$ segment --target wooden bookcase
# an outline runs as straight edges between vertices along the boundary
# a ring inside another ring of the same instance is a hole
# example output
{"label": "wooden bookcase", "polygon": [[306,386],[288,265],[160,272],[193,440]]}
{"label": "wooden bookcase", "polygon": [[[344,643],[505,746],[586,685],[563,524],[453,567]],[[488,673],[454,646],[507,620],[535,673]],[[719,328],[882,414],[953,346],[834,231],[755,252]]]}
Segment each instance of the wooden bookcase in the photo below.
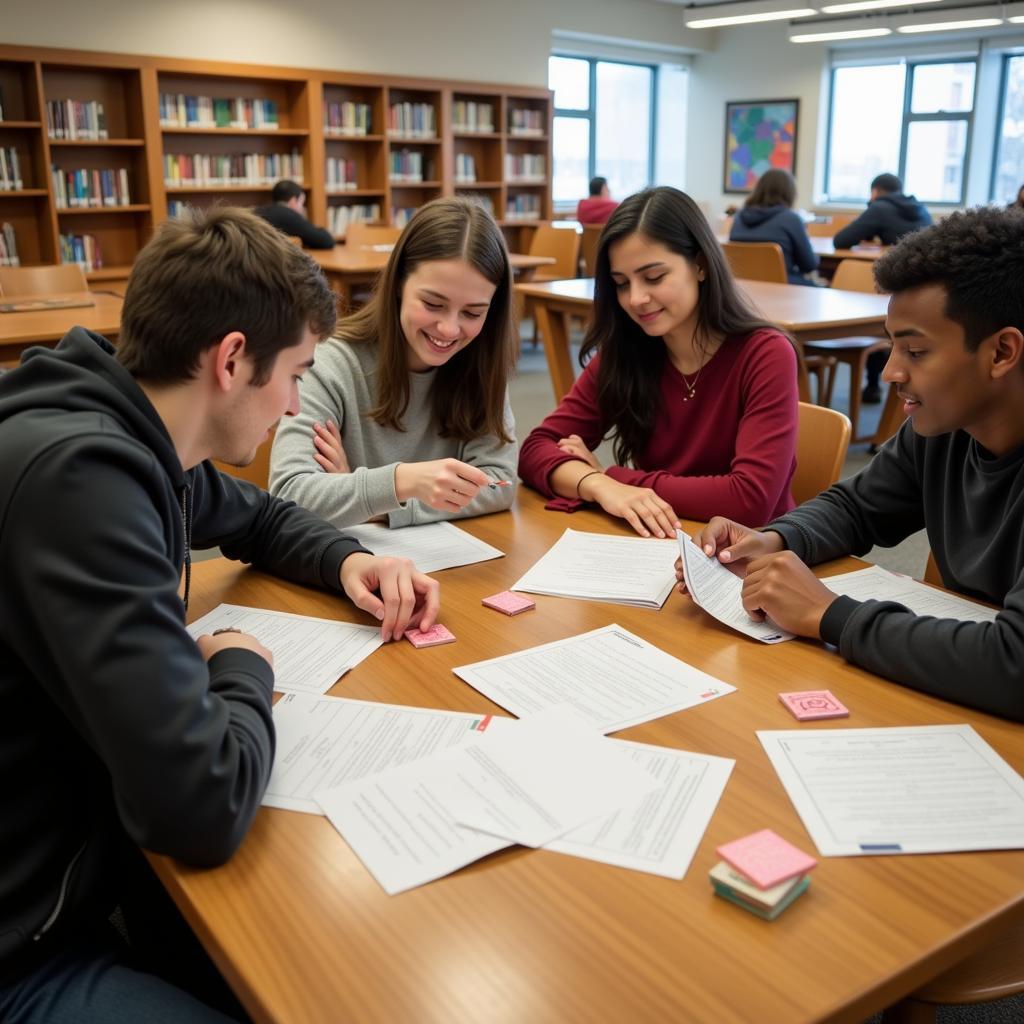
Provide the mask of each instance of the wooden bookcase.
{"label": "wooden bookcase", "polygon": [[[341,224],[352,215],[383,224],[406,217],[433,197],[457,194],[472,195],[490,208],[515,249],[526,249],[533,226],[551,218],[551,95],[547,89],[331,71],[0,45],[0,147],[16,150],[24,188],[0,192],[0,221],[12,224],[23,266],[61,262],[60,235],[92,235],[101,245],[104,268],[86,272],[91,282],[123,279],[154,228],[181,203],[203,206],[218,201],[253,207],[269,201],[274,167],[267,159],[300,158],[310,220],[318,224]],[[131,201],[114,205],[60,207],[53,173],[84,172],[88,181],[105,169],[126,174]],[[102,103],[107,138],[53,138],[48,130],[47,103],[69,100],[81,104]],[[162,96],[203,97],[190,111],[218,112],[211,123],[170,123]],[[182,181],[184,170],[235,173],[248,156],[241,174],[269,172],[266,179]],[[509,172],[527,157],[543,160],[543,173],[530,181]],[[248,102],[251,119],[244,128],[224,123],[225,100],[233,114]],[[490,114],[471,125],[464,120],[469,104]],[[521,133],[522,110],[531,112],[536,131]],[[236,158],[233,168],[212,162],[219,157]],[[514,216],[516,209],[532,211],[528,219]]]}

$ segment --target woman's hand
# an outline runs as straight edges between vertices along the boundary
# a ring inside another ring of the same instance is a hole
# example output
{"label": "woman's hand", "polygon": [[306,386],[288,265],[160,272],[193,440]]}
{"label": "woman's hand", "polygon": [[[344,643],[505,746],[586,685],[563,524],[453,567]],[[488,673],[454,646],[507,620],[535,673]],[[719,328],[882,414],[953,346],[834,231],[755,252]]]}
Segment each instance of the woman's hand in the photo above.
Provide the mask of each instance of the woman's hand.
{"label": "woman's hand", "polygon": [[673,538],[680,525],[672,507],[649,488],[636,487],[619,482],[601,473],[596,473],[581,480],[579,487],[580,498],[598,503],[608,513],[625,519],[639,535],[644,537]]}
{"label": "woman's hand", "polygon": [[332,419],[327,419],[326,424],[314,423],[313,429],[314,457],[318,464],[328,473],[349,473],[351,470],[343,447],[339,429]]}
{"label": "woman's hand", "polygon": [[395,470],[395,485],[398,498],[403,503],[414,498],[439,511],[454,512],[461,511],[476,497],[480,489],[494,483],[490,476],[478,468],[452,458],[426,462],[400,463]]}
{"label": "woman's hand", "polygon": [[561,439],[557,443],[560,450],[586,463],[598,471],[604,470],[594,454],[578,435],[574,434]]}

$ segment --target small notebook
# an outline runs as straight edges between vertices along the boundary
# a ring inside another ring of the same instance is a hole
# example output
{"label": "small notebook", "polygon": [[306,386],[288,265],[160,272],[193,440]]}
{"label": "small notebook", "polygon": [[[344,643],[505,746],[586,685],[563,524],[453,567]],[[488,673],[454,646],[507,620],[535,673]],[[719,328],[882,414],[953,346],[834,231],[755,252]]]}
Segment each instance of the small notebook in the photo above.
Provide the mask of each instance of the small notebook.
{"label": "small notebook", "polygon": [[11,313],[63,308],[90,307],[95,305],[94,301],[85,297],[78,297],[74,298],[52,298],[21,300],[6,302],[0,302],[0,313]]}

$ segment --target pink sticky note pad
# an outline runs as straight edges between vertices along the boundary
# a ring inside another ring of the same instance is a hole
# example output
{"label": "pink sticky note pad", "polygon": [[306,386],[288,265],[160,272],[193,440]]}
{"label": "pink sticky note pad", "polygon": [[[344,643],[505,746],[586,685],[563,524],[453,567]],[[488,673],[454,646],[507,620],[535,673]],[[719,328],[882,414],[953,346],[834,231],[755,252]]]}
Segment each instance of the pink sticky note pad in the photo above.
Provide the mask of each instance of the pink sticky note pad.
{"label": "pink sticky note pad", "polygon": [[765,829],[723,845],[717,849],[717,855],[752,881],[759,889],[768,889],[786,880],[808,872],[816,865],[817,861],[770,830]]}
{"label": "pink sticky note pad", "polygon": [[515,615],[535,607],[535,601],[509,591],[505,591],[482,599],[483,605],[509,615]]}
{"label": "pink sticky note pad", "polygon": [[778,695],[780,700],[798,720],[810,720],[836,718],[849,716],[849,710],[827,690],[782,693]]}
{"label": "pink sticky note pad", "polygon": [[418,648],[435,646],[456,641],[456,636],[441,624],[436,624],[425,632],[418,629],[407,630],[404,635],[408,641]]}

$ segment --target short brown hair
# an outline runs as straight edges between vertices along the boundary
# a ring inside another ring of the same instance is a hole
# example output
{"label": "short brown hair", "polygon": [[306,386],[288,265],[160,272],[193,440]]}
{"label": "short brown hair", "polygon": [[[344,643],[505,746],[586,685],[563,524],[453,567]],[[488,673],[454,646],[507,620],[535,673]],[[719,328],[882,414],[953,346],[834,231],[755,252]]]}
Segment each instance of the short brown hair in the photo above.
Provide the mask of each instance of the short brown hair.
{"label": "short brown hair", "polygon": [[367,306],[339,324],[338,336],[349,342],[378,344],[378,384],[375,407],[368,413],[379,425],[399,429],[409,401],[408,346],[399,320],[403,284],[419,265],[430,261],[462,259],[496,287],[482,329],[475,340],[437,369],[432,389],[432,409],[440,436],[466,441],[490,434],[504,443],[512,442],[503,417],[506,388],[514,364],[518,341],[512,306],[511,270],[504,238],[490,213],[479,203],[459,196],[427,202],[413,217],[398,240]]}
{"label": "short brown hair", "polygon": [[201,354],[233,330],[246,336],[246,350],[255,364],[254,384],[266,383],[279,351],[299,344],[307,328],[322,339],[333,331],[336,321],[336,301],[318,265],[297,246],[251,211],[219,205],[205,212],[189,209],[184,216],[161,225],[151,241],[139,253],[130,276],[123,309],[117,358],[135,377],[161,384],[177,384],[195,375]]}

